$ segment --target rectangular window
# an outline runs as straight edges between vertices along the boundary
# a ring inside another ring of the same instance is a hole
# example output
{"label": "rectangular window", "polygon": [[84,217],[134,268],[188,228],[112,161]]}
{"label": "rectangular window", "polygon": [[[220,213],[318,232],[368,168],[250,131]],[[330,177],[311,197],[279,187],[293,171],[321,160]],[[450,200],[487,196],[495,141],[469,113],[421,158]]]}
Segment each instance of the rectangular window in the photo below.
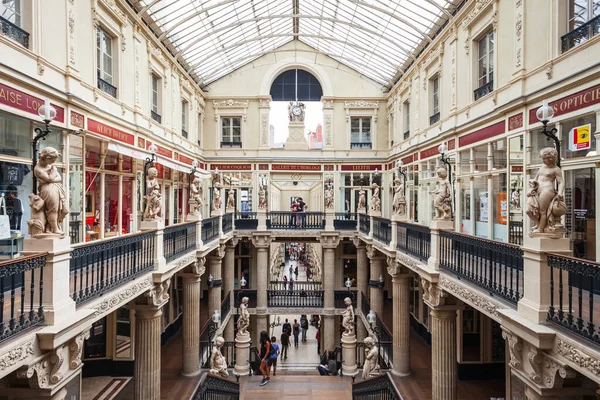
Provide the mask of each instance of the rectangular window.
{"label": "rectangular window", "polygon": [[113,39],[103,30],[99,28],[97,31],[97,66],[98,78],[111,85],[113,85]]}
{"label": "rectangular window", "polygon": [[0,3],[0,16],[21,29],[23,27],[22,18],[22,7],[21,0],[2,0]]}
{"label": "rectangular window", "polygon": [[588,40],[599,33],[598,25],[600,17],[600,0],[568,0],[568,33],[561,38],[563,52],[568,50]]}
{"label": "rectangular window", "polygon": [[157,114],[159,113],[159,83],[160,79],[155,75],[153,73],[152,78],[152,111]]}
{"label": "rectangular window", "polygon": [[404,126],[404,139],[408,139],[410,135],[410,102],[404,102],[403,105]]}
{"label": "rectangular window", "polygon": [[430,124],[433,124],[439,121],[440,117],[440,109],[439,98],[440,84],[439,75],[430,80],[431,98],[431,108],[432,112],[430,118]]}
{"label": "rectangular window", "polygon": [[221,120],[222,138],[221,147],[241,147],[241,117],[222,117]]}
{"label": "rectangular window", "polygon": [[197,142],[198,146],[201,146],[202,136],[202,124],[203,122],[202,115],[200,112],[197,117]]}
{"label": "rectangular window", "polygon": [[371,117],[351,117],[351,149],[371,149]]}
{"label": "rectangular window", "polygon": [[478,79],[477,88],[474,92],[475,101],[476,100],[488,94],[493,91],[494,55],[494,32],[490,31],[481,38],[478,42]]}
{"label": "rectangular window", "polygon": [[182,101],[181,106],[181,113],[182,123],[181,121],[182,127],[182,134],[186,139],[188,136],[188,102],[186,101]]}

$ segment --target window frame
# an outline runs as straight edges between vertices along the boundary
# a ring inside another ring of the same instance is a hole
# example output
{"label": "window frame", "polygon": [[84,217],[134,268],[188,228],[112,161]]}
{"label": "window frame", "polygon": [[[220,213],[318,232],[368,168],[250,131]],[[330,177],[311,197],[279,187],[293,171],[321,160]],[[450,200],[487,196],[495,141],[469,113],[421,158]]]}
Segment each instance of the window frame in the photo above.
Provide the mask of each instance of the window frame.
{"label": "window frame", "polygon": [[[24,29],[24,23],[23,8],[24,8],[21,0],[13,0],[16,6],[16,10],[11,9],[3,4],[0,3],[0,10],[4,10],[0,16],[16,26],[21,29]],[[13,21],[4,14],[8,11],[12,11],[13,15],[18,17],[18,21]]]}
{"label": "window frame", "polygon": [[[494,81],[494,48],[495,43],[494,30],[489,28],[477,41],[477,82],[478,88],[482,87]],[[482,76],[481,72],[482,68],[482,62],[487,60],[487,66],[485,74]],[[481,43],[485,41],[485,55],[481,56]]]}
{"label": "window frame", "polygon": [[[429,79],[429,91],[430,117],[430,125],[437,123],[441,117],[441,105],[440,101],[441,85],[441,80],[440,73],[436,71]],[[438,118],[433,123],[431,122],[432,118],[438,114]]]}
{"label": "window frame", "polygon": [[[600,15],[600,0],[586,0],[587,5],[585,7],[585,11],[587,15],[586,19],[576,27],[573,23],[576,18],[574,13],[574,9],[577,0],[569,0],[567,6],[567,32],[571,32],[577,29],[586,23]],[[594,8],[594,4],[598,4],[598,15],[593,15]]]}
{"label": "window frame", "polygon": [[[111,85],[117,87],[115,80],[115,39],[107,30],[102,27],[97,27],[96,32],[96,54],[97,58],[96,63],[96,67],[98,78]],[[105,44],[102,38],[108,38],[110,41],[110,47],[106,47],[110,49],[110,54],[106,54],[100,44]],[[110,59],[110,74],[105,71],[104,58],[105,53]],[[106,79],[107,74],[110,78],[110,81]]]}
{"label": "window frame", "polygon": [[[151,111],[155,112],[159,116],[161,112],[160,102],[161,96],[161,80],[162,78],[153,72],[151,75]],[[155,95],[156,97],[156,103],[155,100]],[[154,87],[156,83],[156,88]]]}
{"label": "window frame", "polygon": [[[363,116],[357,115],[350,117],[350,141],[352,145],[352,143],[367,144],[373,144],[373,135],[372,124],[373,126],[372,116]],[[358,141],[353,141],[353,132],[352,121],[359,120]],[[364,141],[363,134],[364,136],[363,127],[363,120],[369,121],[369,128],[368,133],[369,137],[369,141]]]}
{"label": "window frame", "polygon": [[182,131],[186,131],[189,136],[189,103],[187,100],[183,99],[181,101],[181,127]]}
{"label": "window frame", "polygon": [[[240,143],[241,147],[242,139],[242,125],[243,115],[225,115],[220,117],[220,130],[221,148],[223,142],[232,143]],[[233,124],[234,119],[239,119],[239,140],[234,140],[233,129],[238,126]],[[227,140],[226,139],[225,131],[226,125],[225,127],[226,120],[229,120],[229,123],[227,127],[229,129]]]}
{"label": "window frame", "polygon": [[410,137],[410,100],[407,100],[402,103],[403,105],[403,131],[404,139],[407,139],[406,133],[408,132]]}

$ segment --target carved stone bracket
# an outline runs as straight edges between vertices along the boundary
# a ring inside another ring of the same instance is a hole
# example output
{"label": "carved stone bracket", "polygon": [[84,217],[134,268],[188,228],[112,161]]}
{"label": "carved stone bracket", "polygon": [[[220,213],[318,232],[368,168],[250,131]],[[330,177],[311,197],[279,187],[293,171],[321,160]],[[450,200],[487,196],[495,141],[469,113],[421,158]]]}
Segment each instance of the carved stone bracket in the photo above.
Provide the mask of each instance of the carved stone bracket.
{"label": "carved stone bracket", "polygon": [[542,352],[536,348],[532,347],[528,354],[528,360],[531,367],[533,371],[529,373],[529,378],[534,382],[538,384],[542,384],[542,363],[543,359]]}
{"label": "carved stone bracket", "polygon": [[192,267],[192,271],[195,275],[202,276],[205,272],[206,270],[205,265],[206,261],[206,257],[199,257],[193,265]]}
{"label": "carved stone bracket", "polygon": [[268,248],[270,247],[271,239],[270,235],[266,235],[262,234],[260,235],[253,235],[251,239],[254,246],[254,247],[259,248]]}
{"label": "carved stone bracket", "polygon": [[69,345],[70,356],[69,367],[71,369],[77,369],[82,363],[81,358],[82,360],[82,353],[84,340],[89,339],[90,335],[90,331],[86,330],[72,339]]}
{"label": "carved stone bracket", "polygon": [[443,306],[445,303],[446,294],[436,285],[421,277],[421,285],[423,289],[423,300],[431,307]]}
{"label": "carved stone bracket", "polygon": [[362,247],[364,247],[367,245],[361,239],[357,237],[354,237],[350,239],[356,248]]}
{"label": "carved stone bracket", "polygon": [[43,389],[47,388],[51,386],[50,374],[52,369],[53,364],[50,363],[49,357],[45,357],[41,360],[40,360],[31,366],[17,371],[16,376],[17,379],[25,379],[29,382],[29,387],[33,389]]}
{"label": "carved stone bracket", "polygon": [[171,281],[170,279],[163,282],[155,284],[148,292],[144,293],[145,298],[146,296],[146,301],[149,306],[162,307],[169,299],[169,289]]}
{"label": "carved stone bracket", "polygon": [[502,335],[503,339],[507,340],[509,345],[510,357],[509,363],[513,369],[522,369],[522,342],[521,338],[509,331],[503,328]]}
{"label": "carved stone bracket", "polygon": [[340,237],[337,235],[328,235],[322,234],[320,238],[320,242],[323,248],[328,249],[336,249],[340,242]]}

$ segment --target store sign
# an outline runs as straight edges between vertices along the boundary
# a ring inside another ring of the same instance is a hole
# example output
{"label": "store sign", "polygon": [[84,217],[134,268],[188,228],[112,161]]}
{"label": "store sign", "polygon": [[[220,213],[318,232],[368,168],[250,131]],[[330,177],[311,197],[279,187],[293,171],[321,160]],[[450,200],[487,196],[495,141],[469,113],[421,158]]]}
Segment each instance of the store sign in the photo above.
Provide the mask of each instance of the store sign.
{"label": "store sign", "polygon": [[193,159],[188,157],[181,154],[178,155],[178,160],[185,164],[192,165],[193,161]]}
{"label": "store sign", "polygon": [[491,125],[490,125],[472,133],[461,137],[459,137],[459,146],[461,147],[465,146],[485,140],[504,133],[506,130],[506,125],[504,120]]}
{"label": "store sign", "polygon": [[96,133],[101,135],[127,144],[134,145],[135,139],[134,135],[120,130],[109,126],[94,120],[88,117],[88,130],[91,132]]}
{"label": "store sign", "polygon": [[381,170],[381,165],[376,164],[372,164],[370,165],[342,165],[341,168],[342,171],[371,171],[376,169]]}
{"label": "store sign", "polygon": [[[600,85],[597,85],[590,88],[588,88],[574,94],[549,103],[549,104],[555,111],[554,117],[558,116],[584,108],[595,104],[600,103]],[[530,124],[538,122],[536,113],[539,106],[530,110],[529,118]]]}
{"label": "store sign", "polygon": [[321,171],[321,166],[319,165],[298,165],[278,164],[272,164],[271,169],[271,170],[276,171]]}
{"label": "store sign", "polygon": [[217,168],[222,171],[251,171],[252,169],[252,164],[211,164],[210,167],[212,171],[216,168]]}
{"label": "store sign", "polygon": [[84,127],[85,118],[82,114],[72,111],[71,110],[70,117],[70,122],[72,126],[83,129]]}
{"label": "store sign", "polygon": [[[172,158],[173,156],[173,152],[161,146],[157,145],[157,150],[156,154],[169,158]],[[151,142],[147,141],[146,146],[147,151],[151,145]]]}
{"label": "store sign", "polygon": [[[44,104],[44,100],[30,95],[0,83],[0,103],[38,116],[38,109]],[[56,116],[55,121],[63,123],[65,122],[64,108],[58,106],[54,104],[51,105],[56,109]]]}
{"label": "store sign", "polygon": [[439,150],[438,149],[441,143],[439,143],[427,149],[421,151],[420,154],[420,159],[424,159],[430,157],[435,156],[439,154]]}
{"label": "store sign", "polygon": [[575,127],[569,131],[568,147],[570,151],[574,151],[589,150],[591,147],[591,124],[587,124],[579,127]]}

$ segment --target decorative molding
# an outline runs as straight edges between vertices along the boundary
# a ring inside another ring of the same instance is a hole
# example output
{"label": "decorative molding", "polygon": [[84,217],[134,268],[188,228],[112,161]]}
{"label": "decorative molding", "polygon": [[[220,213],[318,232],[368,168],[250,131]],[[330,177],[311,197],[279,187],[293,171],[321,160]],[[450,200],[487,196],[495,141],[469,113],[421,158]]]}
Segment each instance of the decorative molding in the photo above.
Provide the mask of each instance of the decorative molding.
{"label": "decorative molding", "polygon": [[[153,44],[149,42],[148,45],[148,53],[156,58],[163,66],[163,67],[167,67],[168,63],[168,61],[161,50],[153,45]],[[152,65],[150,59],[149,60],[149,68],[152,69]]]}
{"label": "decorative molding", "polygon": [[509,363],[513,369],[522,369],[522,351],[523,347],[521,338],[509,331],[503,328],[502,334],[502,338],[508,341],[509,346],[510,358]]}
{"label": "decorative molding", "polygon": [[446,294],[440,289],[438,285],[433,284],[424,278],[421,278],[421,285],[423,289],[423,300],[428,303],[429,307],[434,307],[441,306],[445,304],[445,300]]}
{"label": "decorative molding", "polygon": [[270,143],[268,143],[269,123],[269,116],[266,112],[261,115],[261,145],[266,146]]}
{"label": "decorative molding", "polygon": [[0,371],[3,371],[34,355],[33,354],[33,348],[34,340],[26,342],[15,348],[14,348],[0,356]]}
{"label": "decorative molding", "polygon": [[357,249],[360,247],[365,247],[365,244],[360,238],[356,237],[352,237],[351,240],[354,245]]}
{"label": "decorative molding", "polygon": [[557,338],[555,344],[555,351],[569,361],[582,368],[585,369],[596,376],[600,376],[600,359],[592,356],[586,353],[582,350],[573,346],[571,343],[567,342],[560,338]]}
{"label": "decorative molding", "polygon": [[476,0],[475,4],[469,13],[467,14],[462,23],[463,30],[466,30],[470,25],[480,14],[485,9],[491,4],[492,4],[494,0]]}
{"label": "decorative molding", "polygon": [[123,34],[120,35],[121,39],[121,49],[123,53],[125,51],[127,46],[126,39],[125,35]]}
{"label": "decorative molding", "polygon": [[250,101],[241,101],[230,99],[226,100],[220,101],[213,100],[213,107],[216,108],[248,108],[249,102]]}
{"label": "decorative molding", "polygon": [[398,262],[412,269],[416,269],[423,264],[414,259],[400,252],[396,252],[396,262]]}
{"label": "decorative molding", "polygon": [[165,281],[160,283],[154,284],[150,290],[144,294],[146,301],[148,305],[160,308],[169,300],[169,289],[171,281],[169,278]]}
{"label": "decorative molding", "polygon": [[198,257],[196,261],[192,267],[192,273],[199,276],[202,276],[206,271],[205,265],[206,261],[206,257]]}
{"label": "decorative molding", "polygon": [[16,374],[17,379],[27,379],[29,384],[30,388],[35,389],[43,389],[47,388],[51,385],[50,378],[50,371],[52,368],[52,366],[48,359],[50,357],[45,357],[31,366],[18,370]]}
{"label": "decorative molding", "polygon": [[426,68],[434,61],[439,58],[441,63],[441,57],[444,53],[443,44],[439,44],[435,49],[430,52],[425,60],[422,64],[424,68]]}
{"label": "decorative molding", "polygon": [[515,32],[517,40],[521,40],[523,24],[522,15],[520,12],[518,12],[516,18],[515,28]]}
{"label": "decorative molding", "polygon": [[533,371],[529,373],[529,378],[534,382],[538,384],[542,384],[542,366],[543,356],[541,352],[537,349],[535,347],[531,347],[528,353],[528,360],[531,367]]}
{"label": "decorative molding", "polygon": [[442,277],[439,282],[440,286],[462,300],[473,305],[477,308],[479,308],[496,317],[498,317],[498,306],[468,289],[446,278]]}
{"label": "decorative molding", "polygon": [[116,17],[121,21],[123,25],[127,25],[128,21],[126,14],[122,11],[120,9],[117,5],[115,1],[116,0],[99,0],[108,10],[112,12],[112,14]]}
{"label": "decorative molding", "polygon": [[122,304],[137,296],[153,285],[152,279],[149,277],[134,285],[122,292],[106,300],[95,307],[94,318],[99,317],[100,315],[120,306]]}
{"label": "decorative molding", "polygon": [[52,351],[50,358],[50,363],[52,367],[50,374],[50,383],[55,384],[59,383],[63,377],[61,373],[60,374],[60,369],[64,361],[64,357],[63,348],[65,346],[60,346]]}
{"label": "decorative molding", "polygon": [[332,145],[331,135],[332,129],[332,115],[328,114],[324,115],[325,136],[325,145],[330,146]]}
{"label": "decorative molding", "polygon": [[69,364],[69,368],[73,370],[78,368],[82,363],[82,356],[83,344],[85,340],[89,339],[90,335],[90,330],[87,330],[74,337],[69,345],[70,357]]}
{"label": "decorative molding", "polygon": [[552,79],[553,75],[553,62],[550,62],[545,71],[546,75],[549,80]]}
{"label": "decorative molding", "polygon": [[43,75],[45,71],[45,66],[43,62],[41,57],[38,56],[37,59],[37,71],[38,75]]}
{"label": "decorative molding", "polygon": [[370,101],[362,100],[363,99],[356,101],[345,101],[344,104],[344,108],[349,109],[355,108],[359,108],[363,109],[365,108],[378,109],[379,107],[379,101]]}

